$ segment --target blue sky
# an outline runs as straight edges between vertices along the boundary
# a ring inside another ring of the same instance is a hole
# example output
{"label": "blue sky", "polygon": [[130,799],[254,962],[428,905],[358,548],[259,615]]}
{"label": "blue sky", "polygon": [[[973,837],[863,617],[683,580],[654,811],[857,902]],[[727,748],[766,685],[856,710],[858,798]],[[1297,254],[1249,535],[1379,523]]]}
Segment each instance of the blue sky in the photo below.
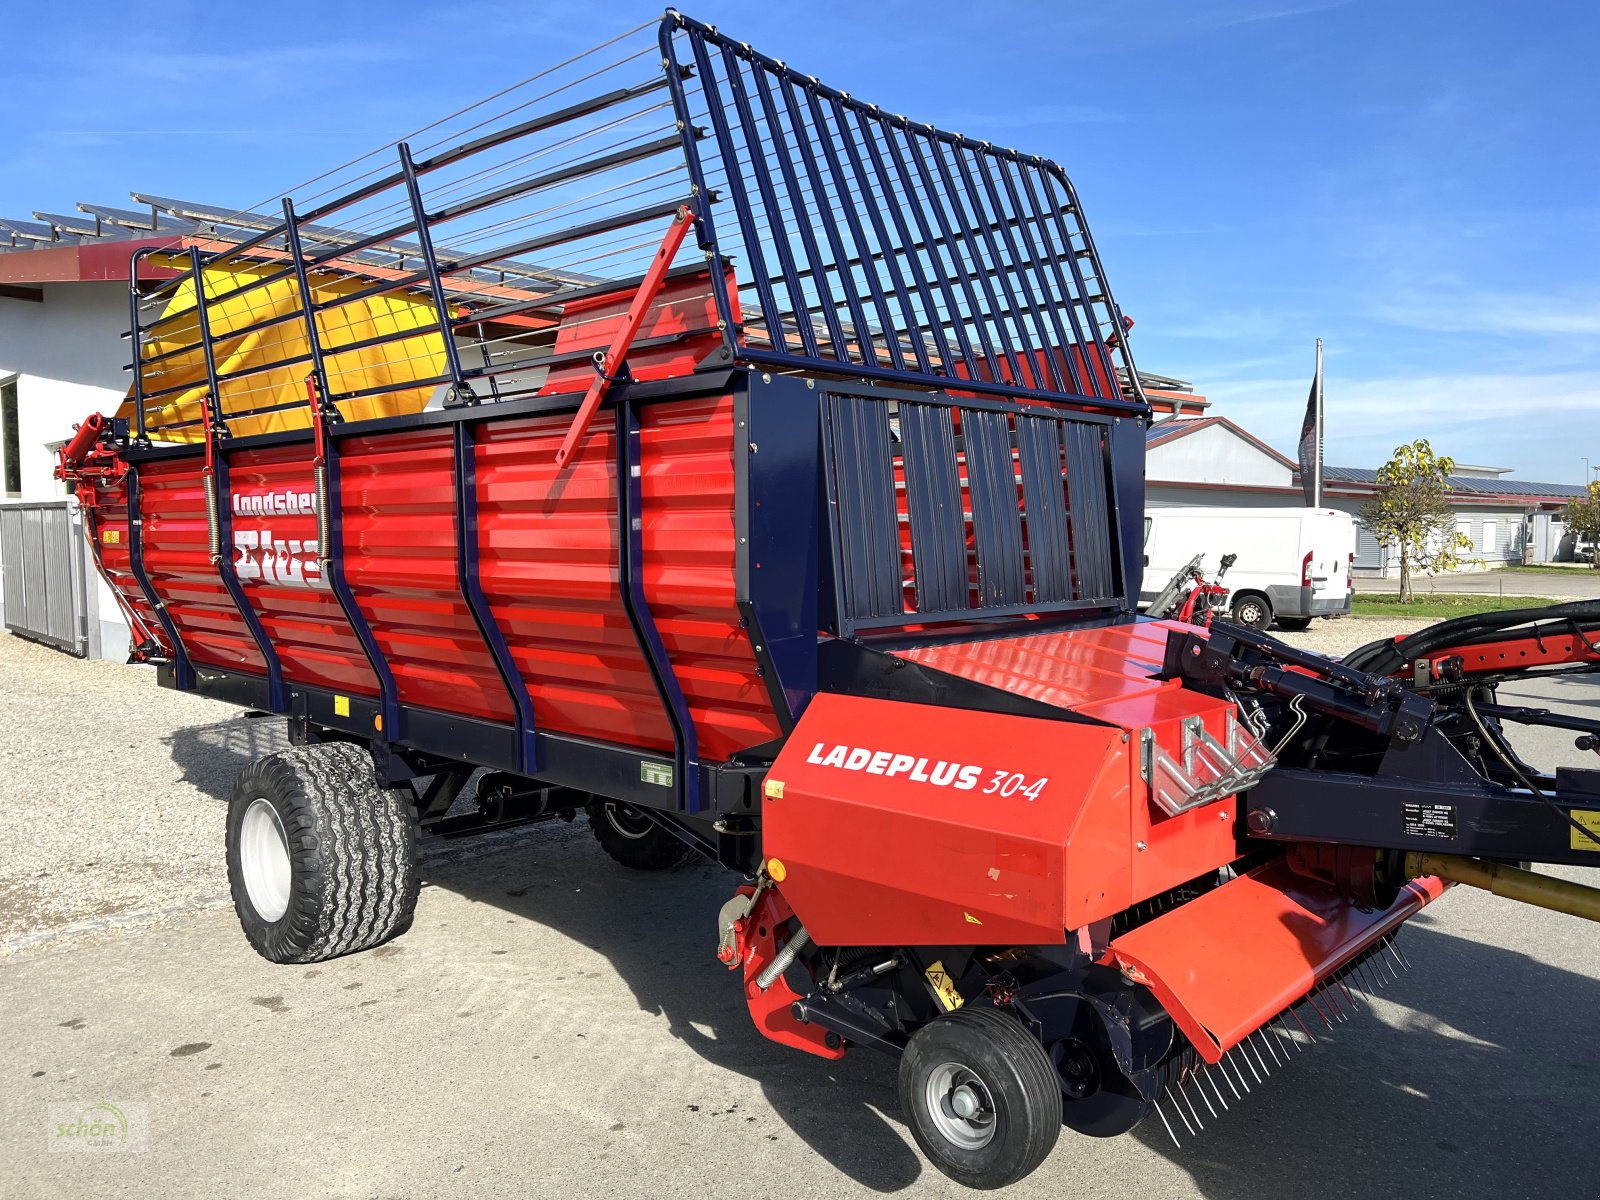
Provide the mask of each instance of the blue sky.
{"label": "blue sky", "polygon": [[[1074,177],[1119,304],[1138,321],[1132,345],[1142,368],[1194,380],[1220,411],[1287,451],[1295,440],[1318,335],[1326,339],[1329,462],[1377,466],[1397,443],[1424,435],[1460,461],[1512,466],[1522,477],[1579,483],[1585,455],[1600,466],[1600,100],[1591,59],[1600,38],[1600,4],[1420,0],[1124,0],[1114,3],[815,3],[802,6],[703,0],[685,10],[888,109],[1059,160]],[[469,0],[448,4],[283,1],[267,8],[166,1],[151,18],[120,4],[78,3],[70,20],[24,34],[14,20],[0,102],[0,216],[71,210],[78,199],[121,204],[132,189],[237,207],[261,200],[653,15],[653,6]]]}

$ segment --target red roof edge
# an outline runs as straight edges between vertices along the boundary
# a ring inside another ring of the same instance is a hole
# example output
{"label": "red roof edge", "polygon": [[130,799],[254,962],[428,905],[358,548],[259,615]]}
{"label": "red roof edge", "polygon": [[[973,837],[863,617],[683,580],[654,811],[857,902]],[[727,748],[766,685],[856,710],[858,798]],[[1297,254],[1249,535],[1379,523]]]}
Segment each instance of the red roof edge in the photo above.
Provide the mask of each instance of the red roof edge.
{"label": "red roof edge", "polygon": [[[135,251],[185,247],[189,241],[181,236],[167,236],[46,247],[0,254],[0,283],[33,284],[107,281],[128,282],[131,257]],[[153,265],[147,261],[140,264],[139,280],[166,280],[179,273],[171,269]]]}

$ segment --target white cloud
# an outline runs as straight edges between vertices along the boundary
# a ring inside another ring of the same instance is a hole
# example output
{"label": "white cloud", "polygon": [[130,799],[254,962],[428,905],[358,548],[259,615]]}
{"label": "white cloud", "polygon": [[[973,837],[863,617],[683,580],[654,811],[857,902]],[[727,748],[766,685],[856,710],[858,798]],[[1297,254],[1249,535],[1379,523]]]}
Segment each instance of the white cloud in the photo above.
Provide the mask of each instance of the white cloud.
{"label": "white cloud", "polygon": [[1448,333],[1475,333],[1532,335],[1553,337],[1600,335],[1600,297],[1555,298],[1547,294],[1532,295],[1509,293],[1456,292],[1452,293],[1401,293],[1373,313],[1374,317],[1411,328]]}
{"label": "white cloud", "polygon": [[1225,6],[1221,9],[1195,14],[1185,24],[1188,28],[1207,31],[1218,30],[1242,25],[1260,23],[1307,15],[1347,6],[1355,0],[1328,0],[1322,3],[1313,3],[1284,7]]}

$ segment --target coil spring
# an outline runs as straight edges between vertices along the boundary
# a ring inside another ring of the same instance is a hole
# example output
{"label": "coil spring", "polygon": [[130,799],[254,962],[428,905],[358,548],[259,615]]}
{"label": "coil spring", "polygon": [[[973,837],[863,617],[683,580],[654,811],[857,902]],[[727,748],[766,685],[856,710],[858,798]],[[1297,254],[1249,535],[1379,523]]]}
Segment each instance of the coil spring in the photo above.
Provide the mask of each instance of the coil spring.
{"label": "coil spring", "polygon": [[325,574],[330,560],[329,544],[328,488],[326,466],[318,463],[313,470],[318,546],[317,553],[320,570]]}
{"label": "coil spring", "polygon": [[766,991],[793,963],[798,955],[811,941],[809,933],[802,925],[793,935],[785,946],[759,974],[756,982],[761,991]]}
{"label": "coil spring", "polygon": [[221,562],[221,547],[219,518],[215,476],[207,473],[204,483],[204,494],[208,528],[208,546],[210,561],[214,566]]}

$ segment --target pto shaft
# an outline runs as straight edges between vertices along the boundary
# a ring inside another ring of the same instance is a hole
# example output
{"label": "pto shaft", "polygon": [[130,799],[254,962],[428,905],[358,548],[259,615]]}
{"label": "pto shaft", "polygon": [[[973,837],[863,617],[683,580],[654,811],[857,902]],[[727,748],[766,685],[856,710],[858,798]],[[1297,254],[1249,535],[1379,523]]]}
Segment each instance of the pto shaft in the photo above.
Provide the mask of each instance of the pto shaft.
{"label": "pto shaft", "polygon": [[1462,856],[1412,852],[1406,856],[1405,873],[1411,877],[1430,875],[1487,890],[1498,896],[1593,921],[1600,921],[1600,889],[1507,865]]}

